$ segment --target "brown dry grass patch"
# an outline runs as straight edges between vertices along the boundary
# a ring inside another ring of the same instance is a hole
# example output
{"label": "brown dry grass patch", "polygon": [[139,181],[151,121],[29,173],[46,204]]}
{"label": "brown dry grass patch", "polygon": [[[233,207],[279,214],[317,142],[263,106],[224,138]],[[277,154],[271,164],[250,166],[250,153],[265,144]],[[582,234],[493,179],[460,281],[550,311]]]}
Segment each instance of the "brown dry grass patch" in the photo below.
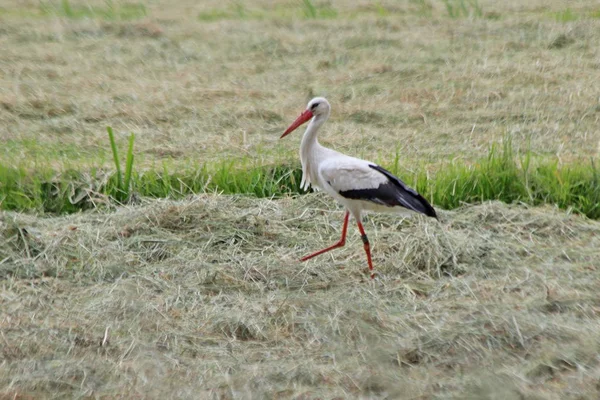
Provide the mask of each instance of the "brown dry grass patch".
{"label": "brown dry grass patch", "polygon": [[232,196],[205,195],[181,201],[146,201],[142,206],[121,208],[113,213],[92,212],[53,219],[5,212],[1,214],[0,247],[0,324],[1,342],[0,385],[5,396],[60,397],[101,396],[203,398],[340,398],[358,397],[381,398],[515,398],[538,399],[595,398],[600,374],[598,355],[600,339],[597,262],[600,257],[600,223],[549,208],[529,208],[490,203],[442,213],[441,224],[418,218],[406,220],[384,215],[372,216],[366,224],[374,246],[374,261],[380,277],[373,283],[368,278],[360,239],[353,231],[345,248],[306,263],[296,262],[301,255],[338,239],[342,212],[321,194],[272,201]]}
{"label": "brown dry grass patch", "polygon": [[[304,19],[299,1],[266,2],[258,0],[244,4],[246,14],[235,15],[236,2],[156,2],[146,6],[146,15],[135,20],[75,19],[40,13],[39,2],[21,2],[5,6],[0,13],[2,57],[0,80],[0,137],[11,145],[0,151],[0,161],[10,163],[23,156],[40,161],[46,159],[86,165],[111,162],[104,127],[112,124],[124,143],[129,130],[137,134],[138,165],[150,166],[161,160],[187,165],[193,162],[218,162],[224,158],[251,157],[269,162],[296,156],[297,141],[278,142],[278,135],[312,95],[326,95],[335,107],[324,141],[332,146],[386,163],[400,150],[405,164],[460,157],[471,160],[485,154],[490,144],[510,133],[518,146],[529,146],[541,154],[558,154],[566,159],[598,155],[598,99],[600,19],[594,17],[595,1],[503,2],[479,1],[485,13],[481,18],[448,18],[442,1],[424,1],[431,13],[420,13],[419,1],[379,1],[390,15],[380,16],[375,6],[361,1],[329,2],[339,16],[326,19]],[[231,16],[202,21],[198,15],[212,11],[230,12]],[[561,22],[554,15],[568,9],[581,17],[573,21]],[[86,1],[87,5],[105,7],[105,1]],[[358,112],[374,118],[355,118]]]}

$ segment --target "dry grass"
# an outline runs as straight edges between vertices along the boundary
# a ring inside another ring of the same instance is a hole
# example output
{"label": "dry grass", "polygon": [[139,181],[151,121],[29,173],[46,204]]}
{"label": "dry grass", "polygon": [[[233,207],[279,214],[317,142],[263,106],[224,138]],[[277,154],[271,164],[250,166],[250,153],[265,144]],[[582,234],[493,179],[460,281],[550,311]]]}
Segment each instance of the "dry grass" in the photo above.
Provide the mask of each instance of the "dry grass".
{"label": "dry grass", "polygon": [[[504,2],[478,1],[484,13],[481,18],[449,18],[442,1],[379,1],[377,7],[360,0],[327,3],[337,11],[335,18],[305,19],[300,1],[283,1],[274,6],[268,1],[257,0],[250,3],[211,1],[152,2],[146,6],[145,16],[135,19],[72,18],[41,12],[39,1],[8,2],[0,8],[2,60],[0,64],[0,139],[5,141],[0,157],[1,162],[12,162],[25,155],[30,161],[75,164],[111,162],[104,126],[112,125],[124,141],[129,130],[137,134],[138,163],[150,166],[163,159],[182,164],[242,157],[261,158],[267,161],[296,158],[297,140],[278,141],[279,135],[312,95],[325,95],[332,101],[334,112],[323,141],[337,148],[385,163],[400,149],[404,166],[417,160],[430,164],[453,157],[471,160],[486,153],[488,146],[510,132],[519,146],[531,145],[536,152],[560,155],[563,160],[598,155],[598,100],[600,23],[597,1]],[[85,3],[105,8],[105,1],[96,0]],[[560,19],[561,12],[580,17]]]}
{"label": "dry grass", "polygon": [[600,326],[598,264],[600,257],[600,223],[549,208],[529,208],[490,203],[442,213],[441,223],[381,215],[370,218],[366,226],[374,244],[374,259],[380,277],[373,283],[367,277],[361,241],[353,229],[346,247],[304,264],[296,261],[301,255],[338,239],[342,212],[321,194],[275,201],[231,196],[204,195],[180,202],[154,201],[108,213],[92,212],[58,218],[45,218],[5,212],[1,214],[0,270],[3,274],[0,295],[1,387],[6,398],[108,396],[164,398],[421,398],[590,399],[598,397]]}
{"label": "dry grass", "polygon": [[[379,277],[374,283],[367,278],[360,238],[353,232],[345,248],[300,265],[298,257],[338,239],[342,213],[319,194],[277,200],[205,195],[179,202],[142,200],[142,205],[54,218],[0,212],[0,398],[311,398],[598,399],[600,383],[599,223],[551,208],[529,208],[490,203],[442,213],[442,223],[374,215],[367,224]],[[479,1],[483,14],[449,18],[441,0],[315,2],[315,17],[307,18],[299,2],[157,1],[106,17],[106,1],[71,2],[73,9],[60,11],[63,1],[0,1],[0,163],[83,168],[112,162],[104,126],[113,125],[123,149],[128,131],[136,132],[136,166],[159,167],[163,161],[182,166],[240,158],[267,162],[296,160],[298,140],[278,141],[279,134],[313,95],[327,95],[335,109],[322,142],[347,152],[389,164],[399,149],[404,167],[461,158],[469,162],[487,153],[490,144],[510,133],[517,147],[529,146],[538,154],[558,154],[561,160],[598,157],[599,145],[600,20],[597,1]]]}

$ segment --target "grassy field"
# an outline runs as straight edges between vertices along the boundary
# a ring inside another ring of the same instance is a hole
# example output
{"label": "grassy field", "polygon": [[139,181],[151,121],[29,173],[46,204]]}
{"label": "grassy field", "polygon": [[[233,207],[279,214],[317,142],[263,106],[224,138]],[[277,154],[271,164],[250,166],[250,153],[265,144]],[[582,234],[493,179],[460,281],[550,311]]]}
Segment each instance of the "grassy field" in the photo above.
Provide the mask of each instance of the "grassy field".
{"label": "grassy field", "polygon": [[[245,398],[596,399],[600,396],[600,222],[600,191],[597,169],[600,146],[600,7],[596,1],[389,0],[385,1],[134,1],[0,1],[0,210],[0,284],[0,398]],[[384,164],[421,190],[441,212],[440,222],[384,216],[370,216],[364,224],[372,241],[378,280],[367,279],[361,241],[353,229],[345,248],[302,264],[297,258],[338,239],[343,212],[324,195],[289,196],[297,191],[299,133],[279,142],[282,131],[316,94],[328,97],[334,112],[321,137],[325,145]],[[134,134],[133,196],[118,183],[106,126],[113,127],[124,175],[130,133]]]}
{"label": "grassy field", "polygon": [[360,238],[352,229],[346,248],[301,265],[297,258],[338,238],[343,213],[321,194],[276,200],[232,196],[204,195],[179,202],[153,201],[107,214],[90,212],[57,218],[41,218],[24,214],[5,213],[0,247],[2,290],[0,385],[6,398],[70,397],[179,398],[354,398],[593,399],[598,397],[600,325],[598,262],[600,255],[600,224],[547,207],[529,209],[495,202],[442,213],[440,224],[418,219],[404,222],[390,215],[370,218],[366,227],[374,245],[374,260],[379,276],[373,283],[368,277]]}
{"label": "grassy field", "polygon": [[[157,0],[143,7],[143,14],[108,17],[89,11],[66,18],[60,1],[4,2],[0,10],[2,25],[0,40],[3,50],[0,83],[1,140],[0,161],[10,164],[25,157],[32,163],[53,162],[57,167],[110,165],[111,159],[105,128],[109,124],[119,133],[122,147],[130,131],[135,133],[139,165],[155,166],[163,161],[176,166],[248,157],[272,163],[295,157],[297,140],[277,141],[283,127],[301,111],[310,97],[320,94],[330,98],[334,111],[323,142],[331,146],[385,163],[400,151],[403,165],[444,163],[450,159],[470,160],[486,154],[490,144],[512,133],[516,145],[531,147],[536,153],[559,156],[561,161],[598,156],[598,95],[595,83],[600,79],[598,9],[595,1],[561,2],[509,2],[501,6],[479,1],[483,16],[449,18],[443,1],[359,2],[330,3],[336,16],[307,18],[301,1],[282,2],[271,8],[268,2],[177,1],[177,6],[167,7]],[[105,1],[86,1],[105,12]],[[573,19],[560,19],[567,12]]]}

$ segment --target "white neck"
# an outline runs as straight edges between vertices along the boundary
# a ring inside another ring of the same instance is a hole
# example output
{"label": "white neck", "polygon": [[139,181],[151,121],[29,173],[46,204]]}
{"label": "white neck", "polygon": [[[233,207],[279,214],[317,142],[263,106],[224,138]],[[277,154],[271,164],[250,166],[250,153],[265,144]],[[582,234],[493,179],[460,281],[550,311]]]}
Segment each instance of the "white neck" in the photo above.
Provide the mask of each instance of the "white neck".
{"label": "white neck", "polygon": [[317,135],[319,130],[321,126],[325,123],[329,116],[328,114],[322,114],[312,118],[302,138],[300,150],[302,155],[306,155],[315,144],[318,144]]}
{"label": "white neck", "polygon": [[316,173],[318,170],[318,165],[322,159],[322,146],[318,143],[317,136],[318,130],[324,123],[328,119],[329,113],[313,117],[308,126],[303,136],[300,148],[300,155],[303,172],[301,187],[308,190],[309,185],[319,185]]}

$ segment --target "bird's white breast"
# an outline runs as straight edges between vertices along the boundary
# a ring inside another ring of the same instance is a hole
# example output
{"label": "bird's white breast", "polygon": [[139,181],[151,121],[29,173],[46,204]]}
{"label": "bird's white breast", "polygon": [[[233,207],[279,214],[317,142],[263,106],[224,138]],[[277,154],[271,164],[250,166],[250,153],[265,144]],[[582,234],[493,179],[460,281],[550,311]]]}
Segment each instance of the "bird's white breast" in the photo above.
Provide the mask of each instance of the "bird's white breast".
{"label": "bird's white breast", "polygon": [[319,170],[320,165],[331,157],[331,153],[337,153],[332,150],[326,148],[322,146],[317,142],[309,147],[301,147],[300,152],[303,174],[301,184],[301,189],[308,190],[311,186],[315,189],[319,190],[324,190],[324,182],[320,179]]}

